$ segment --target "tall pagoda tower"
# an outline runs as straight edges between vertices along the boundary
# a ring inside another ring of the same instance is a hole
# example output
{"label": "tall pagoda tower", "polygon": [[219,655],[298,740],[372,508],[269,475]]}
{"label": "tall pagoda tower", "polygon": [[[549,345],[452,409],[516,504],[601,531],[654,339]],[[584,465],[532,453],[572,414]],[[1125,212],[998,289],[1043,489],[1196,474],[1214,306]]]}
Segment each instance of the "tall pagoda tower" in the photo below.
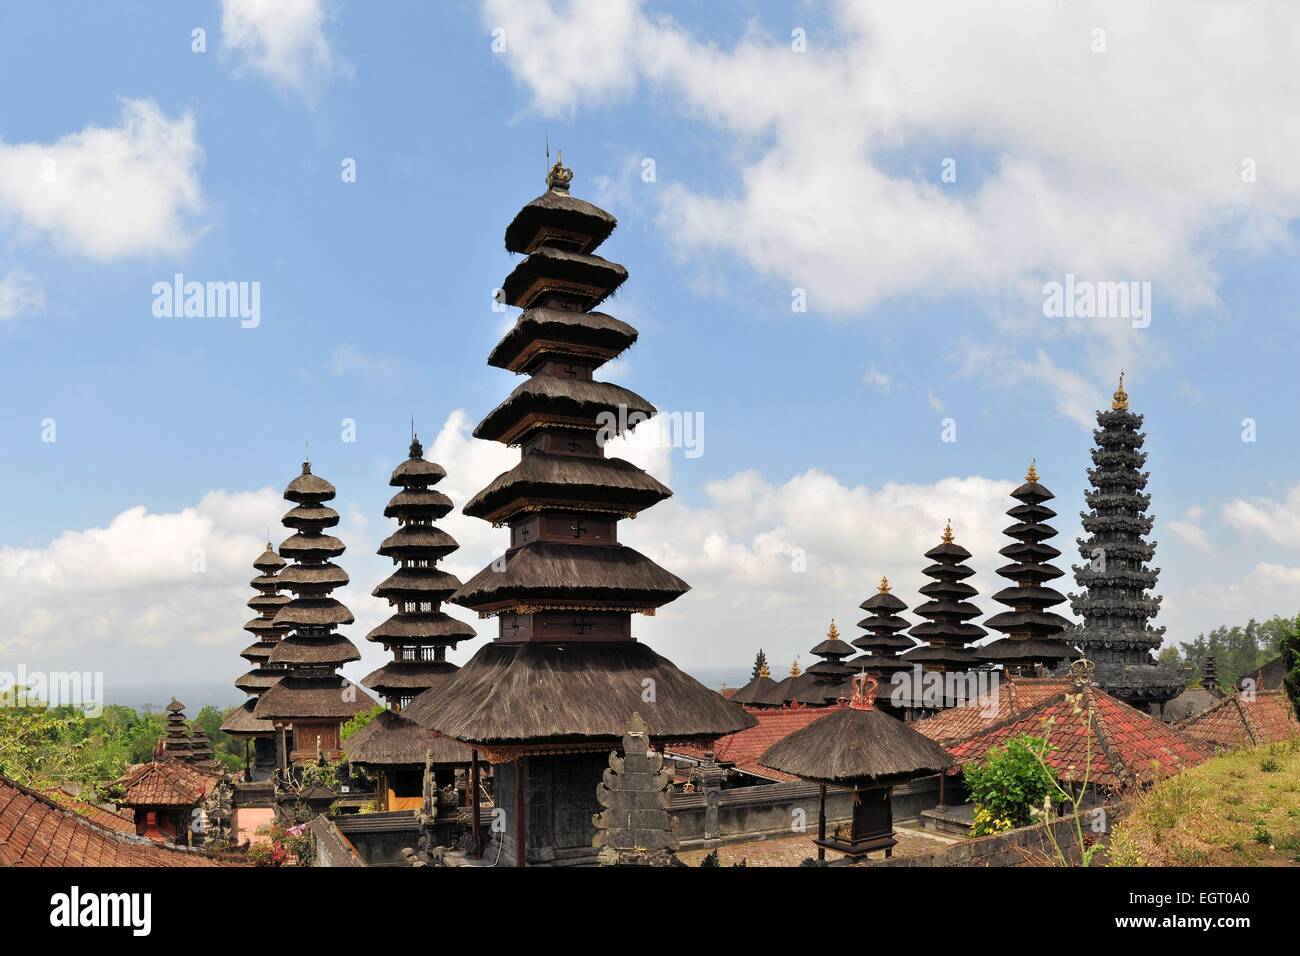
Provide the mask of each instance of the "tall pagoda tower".
{"label": "tall pagoda tower", "polygon": [[283,497],[295,505],[283,516],[282,524],[295,532],[280,545],[280,554],[295,562],[278,575],[278,584],[295,597],[279,609],[272,623],[289,631],[267,658],[268,665],[283,665],[286,674],[261,695],[252,713],[258,718],[271,721],[283,740],[287,762],[314,760],[318,752],[334,760],[342,757],[340,727],[348,719],[375,706],[375,701],[336,672],[341,665],[361,658],[356,646],[335,629],[354,622],[350,610],[330,594],[335,588],[348,584],[348,575],[331,560],[345,551],[342,541],[324,531],[337,525],[340,515],[325,503],[335,498],[335,486],[312,473],[310,462],[303,462],[302,473],[288,485]]}
{"label": "tall pagoda tower", "polygon": [[847,700],[850,692],[849,680],[856,671],[844,661],[855,654],[853,647],[842,639],[834,620],[832,620],[825,640],[814,646],[809,653],[821,659],[809,667],[805,673],[809,679],[809,689],[822,698],[821,702],[833,703],[842,697]]}
{"label": "tall pagoda tower", "polygon": [[625,281],[625,267],[592,254],[617,225],[610,214],[569,194],[572,172],[558,160],[548,173],[546,193],[524,206],[506,230],[505,248],[524,257],[502,284],[503,301],[524,311],[489,355],[489,365],[528,377],[476,427],[475,437],[520,448],[520,463],[495,479],[464,506],[464,513],[510,529],[506,555],[463,584],[450,600],[498,621],[498,634],[434,694],[424,694],[407,708],[406,717],[476,748],[494,767],[494,800],[507,811],[501,858],[519,865],[591,861],[597,786],[634,713],[641,713],[654,745],[708,741],[756,724],[754,718],[676,668],[633,636],[632,614],[649,614],[688,591],[686,583],[618,540],[618,525],[671,495],[671,491],[632,463],[607,456],[604,440],[655,414],[654,406],[631,391],[595,379],[594,373],[637,341],[633,327],[594,309]]}
{"label": "tall pagoda tower", "polygon": [[157,749],[161,755],[188,762],[192,759],[193,747],[189,726],[184,711],[186,706],[173,697],[166,707],[167,714],[166,718],[165,735],[159,740]]}
{"label": "tall pagoda tower", "polygon": [[1065,602],[1066,597],[1045,583],[1062,576],[1063,572],[1050,563],[1062,553],[1046,542],[1058,533],[1046,522],[1057,514],[1044,504],[1055,497],[1040,481],[1035,463],[1031,462],[1025,481],[1011,495],[1018,503],[1006,513],[1016,522],[1003,531],[1014,542],[998,552],[1013,562],[998,569],[999,575],[1012,581],[1013,585],[994,594],[992,599],[1011,608],[988,619],[985,625],[1007,636],[975,649],[979,659],[989,664],[1002,665],[1006,673],[1031,675],[1048,671],[1079,654],[1061,637],[1072,625],[1071,621],[1047,609]]}
{"label": "tall pagoda tower", "polygon": [[[245,775],[250,781],[266,779],[275,768],[274,726],[270,721],[255,717],[253,712],[260,694],[278,682],[285,672],[283,665],[268,664],[269,656],[288,630],[273,620],[279,610],[291,599],[281,593],[277,575],[287,564],[268,541],[266,549],[252,564],[259,574],[249,582],[256,593],[246,604],[257,613],[244,627],[256,640],[239,654],[251,664],[253,668],[236,680],[234,685],[250,696],[243,705],[226,716],[221,729],[232,736],[245,742]],[[251,744],[252,750],[251,759],[248,751]]]}
{"label": "tall pagoda tower", "polygon": [[1070,594],[1073,611],[1084,620],[1073,636],[1084,656],[1096,663],[1094,681],[1108,693],[1136,707],[1158,714],[1160,706],[1182,692],[1186,681],[1174,668],[1158,663],[1153,653],[1162,643],[1165,628],[1151,626],[1149,622],[1157,613],[1162,598],[1146,593],[1156,586],[1159,570],[1148,566],[1157,545],[1144,539],[1152,530],[1153,518],[1146,514],[1151,496],[1143,492],[1150,474],[1140,470],[1146,462],[1142,415],[1130,411],[1122,373],[1109,410],[1098,411],[1089,479],[1092,487],[1084,494],[1089,510],[1080,514],[1087,537],[1078,539],[1080,553],[1087,563],[1073,566],[1076,583],[1085,590],[1080,595]]}
{"label": "tall pagoda tower", "polygon": [[876,593],[860,604],[860,608],[868,612],[868,616],[856,625],[867,632],[851,641],[852,645],[862,650],[863,654],[847,662],[854,671],[863,670],[882,677],[903,665],[897,655],[914,647],[916,641],[902,633],[911,626],[901,615],[907,605],[893,593],[888,578],[882,576]]}
{"label": "tall pagoda tower", "polygon": [[445,658],[447,649],[475,636],[475,629],[441,611],[441,604],[462,585],[458,577],[436,567],[437,562],[460,548],[453,537],[433,524],[451,512],[452,500],[432,487],[447,475],[442,466],[425,460],[418,436],[413,436],[407,458],[393,472],[389,484],[399,489],[385,508],[384,517],[396,518],[400,527],[377,549],[380,555],[391,558],[398,569],[372,591],[373,596],[387,600],[396,612],[366,636],[369,641],[381,643],[395,658],[363,679],[362,684],[382,695],[391,709],[400,711],[417,695],[438,684],[458,668]]}
{"label": "tall pagoda tower", "polygon": [[[924,554],[933,562],[922,571],[933,580],[920,588],[920,593],[931,599],[914,609],[914,613],[926,620],[910,629],[911,636],[925,643],[902,654],[900,659],[910,665],[919,665],[926,671],[953,672],[973,670],[981,666],[974,652],[966,646],[977,641],[988,632],[970,621],[981,613],[969,600],[979,592],[965,580],[976,572],[963,563],[971,556],[969,551],[956,543],[950,521],[943,531],[941,543]],[[913,694],[912,709],[934,709],[925,705]],[[942,706],[952,705],[945,694]]]}

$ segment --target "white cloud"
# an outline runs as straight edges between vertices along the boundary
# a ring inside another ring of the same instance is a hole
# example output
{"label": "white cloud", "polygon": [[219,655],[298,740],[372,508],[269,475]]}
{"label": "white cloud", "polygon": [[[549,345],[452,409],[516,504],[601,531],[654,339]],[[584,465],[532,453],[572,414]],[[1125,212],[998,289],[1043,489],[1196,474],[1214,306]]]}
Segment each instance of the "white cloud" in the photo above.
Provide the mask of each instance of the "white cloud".
{"label": "white cloud", "polygon": [[1265,498],[1235,499],[1223,507],[1223,519],[1240,532],[1258,534],[1277,544],[1292,548],[1300,546],[1300,484],[1289,490],[1285,500],[1280,502]]}
{"label": "white cloud", "polygon": [[19,269],[14,269],[0,277],[0,321],[43,310],[45,306],[44,292],[27,273]]}
{"label": "white cloud", "polygon": [[1207,533],[1199,524],[1205,513],[1205,508],[1194,506],[1186,510],[1183,519],[1168,522],[1167,527],[1185,542],[1194,548],[1207,554],[1214,554],[1214,549],[1208,539]]}
{"label": "white cloud", "polygon": [[398,369],[398,362],[395,358],[364,353],[354,345],[344,345],[335,348],[330,355],[328,366],[332,375],[341,376],[354,373],[373,381],[383,381],[391,379]]}
{"label": "white cloud", "polygon": [[279,89],[296,93],[312,101],[324,83],[337,74],[349,72],[349,66],[337,57],[325,32],[326,25],[331,16],[331,5],[324,0],[221,0],[223,51],[231,51],[237,59],[237,70],[250,70],[264,77]]}
{"label": "white cloud", "polygon": [[866,370],[863,376],[863,383],[868,386],[881,392],[887,395],[891,393],[892,389],[892,382],[889,375],[872,366]]}
{"label": "white cloud", "polygon": [[102,261],[124,256],[185,251],[201,232],[197,220],[205,205],[198,173],[203,155],[195,134],[195,120],[189,112],[172,120],[150,99],[123,99],[118,127],[91,126],[48,143],[0,143],[0,222],[21,231],[46,236],[74,252]]}

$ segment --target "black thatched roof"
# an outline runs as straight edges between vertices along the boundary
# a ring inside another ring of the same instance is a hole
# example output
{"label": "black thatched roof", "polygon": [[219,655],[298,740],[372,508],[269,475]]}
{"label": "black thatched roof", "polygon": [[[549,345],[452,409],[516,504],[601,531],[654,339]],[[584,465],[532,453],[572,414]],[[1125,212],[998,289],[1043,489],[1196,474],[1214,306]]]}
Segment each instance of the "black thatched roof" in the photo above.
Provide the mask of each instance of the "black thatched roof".
{"label": "black thatched roof", "polygon": [[277,683],[284,675],[284,671],[268,670],[258,667],[244,674],[235,681],[236,688],[246,692],[255,694]]}
{"label": "black thatched roof", "polygon": [[530,253],[541,241],[554,240],[558,237],[566,238],[580,251],[589,252],[600,245],[612,232],[616,225],[615,217],[591,203],[552,189],[531,201],[520,210],[507,228],[505,235],[505,247],[512,253]]}
{"label": "black thatched roof", "polygon": [[808,780],[831,784],[850,784],[859,783],[884,785],[941,772],[952,765],[952,759],[941,746],[882,711],[845,706],[835,712],[788,736],[766,751],[758,760],[763,765]]}
{"label": "black thatched roof", "polygon": [[339,601],[331,597],[303,597],[295,600],[278,611],[273,624],[282,627],[343,625],[354,623],[354,619],[349,609]]}
{"label": "black thatched roof", "polygon": [[367,640],[393,645],[406,644],[450,644],[454,646],[458,641],[472,639],[476,633],[473,627],[443,612],[439,611],[414,615],[394,615],[367,634]]}
{"label": "black thatched roof", "polygon": [[372,596],[394,600],[433,601],[442,601],[461,586],[460,580],[454,575],[436,568],[400,568],[373,589]]}
{"label": "black thatched roof", "polygon": [[423,690],[443,684],[453,674],[459,669],[455,664],[445,661],[390,661],[366,676],[361,682],[365,686],[380,692],[411,690]]}
{"label": "black thatched roof", "polygon": [[346,586],[350,579],[345,570],[330,561],[314,565],[291,565],[278,576],[279,587],[297,593],[304,589],[311,590],[329,590]]}
{"label": "black thatched roof", "polygon": [[423,487],[435,484],[447,476],[444,468],[438,464],[424,459],[422,446],[417,438],[413,438],[409,451],[409,457],[395,468],[390,478],[390,485],[398,487]]}
{"label": "black thatched roof", "polygon": [[266,550],[256,559],[253,565],[257,570],[263,572],[263,576],[271,576],[286,566],[287,562],[275,552],[272,546],[268,541]]}
{"label": "black thatched roof", "polygon": [[376,702],[360,688],[338,675],[323,677],[301,677],[290,674],[285,676],[280,682],[261,695],[253,712],[256,718],[285,720],[319,718],[334,718],[349,719],[357,714],[375,708]]}
{"label": "black thatched roof", "polygon": [[343,749],[349,761],[356,764],[378,766],[411,765],[423,766],[430,755],[435,765],[458,765],[471,763],[473,751],[464,744],[435,733],[392,711],[385,710],[364,727],[343,742]]}
{"label": "black thatched roof", "polygon": [[450,599],[453,603],[475,609],[487,609],[509,603],[571,607],[595,606],[657,607],[672,601],[689,590],[689,585],[635,550],[620,544],[600,547],[548,541],[535,541],[505,554],[503,569],[495,561],[466,582]]}
{"label": "black thatched roof", "polygon": [[515,267],[502,283],[505,301],[510,305],[526,309],[539,303],[551,292],[580,297],[585,309],[593,308],[615,291],[627,278],[627,270],[621,265],[596,256],[543,246],[535,250]]}
{"label": "black thatched roof", "polygon": [[440,529],[426,525],[404,525],[381,542],[377,553],[383,556],[397,558],[426,558],[437,560],[458,550],[459,546],[453,537]]}
{"label": "black thatched roof", "polygon": [[271,721],[255,717],[254,712],[257,702],[256,698],[246,701],[239,707],[226,714],[220,729],[229,734],[237,736],[266,736],[274,733],[274,727]]}
{"label": "black thatched roof", "polygon": [[331,633],[327,636],[300,636],[296,634],[289,635],[276,646],[268,660],[272,664],[301,665],[339,665],[360,659],[360,653],[352,642],[341,634]]}
{"label": "black thatched roof", "polygon": [[505,520],[528,500],[544,500],[566,510],[595,511],[603,509],[623,514],[634,514],[672,496],[671,490],[640,468],[620,458],[591,458],[533,452],[522,456],[520,463],[496,478],[469,501],[462,510],[466,515],[499,522]]}
{"label": "black thatched roof", "polygon": [[524,311],[490,354],[488,361],[490,365],[518,372],[526,372],[539,357],[562,355],[594,360],[593,368],[623,352],[635,342],[638,336],[637,330],[627,323],[601,312],[582,312],[542,307]]}
{"label": "black thatched roof", "polygon": [[776,682],[766,675],[759,675],[738,690],[729,698],[731,702],[738,704],[750,704],[769,705],[767,698],[776,686]]}
{"label": "black thatched roof", "polygon": [[[403,712],[406,718],[465,742],[503,745],[567,740],[614,741],[620,740],[632,712],[639,711],[645,718],[650,736],[662,740],[709,739],[756,725],[754,717],[676,668],[672,663],[636,640],[591,644],[493,643],[486,645],[444,685],[415,699]],[[654,688],[654,702],[644,700],[647,685]]]}
{"label": "black thatched roof", "polygon": [[453,506],[451,499],[441,492],[419,486],[405,487],[392,497],[384,509],[384,517],[408,520],[414,518],[426,518],[436,521],[451,512]]}
{"label": "black thatched roof", "polygon": [[288,500],[300,503],[317,503],[331,499],[336,495],[336,490],[332,484],[324,479],[311,473],[311,467],[309,462],[304,462],[302,466],[302,473],[287,486],[283,497]]}
{"label": "black thatched roof", "polygon": [[486,440],[514,442],[523,434],[521,423],[530,416],[544,421],[563,421],[587,425],[594,431],[598,428],[597,418],[604,412],[612,415],[614,424],[634,421],[633,415],[647,419],[656,413],[654,406],[634,392],[610,383],[539,374],[521,382],[502,403],[490,412],[475,429],[474,437]]}
{"label": "black thatched roof", "polygon": [[298,529],[319,529],[336,526],[341,518],[333,508],[320,504],[313,503],[297,505],[286,512],[282,518],[282,524],[286,527]]}
{"label": "black thatched roof", "polygon": [[280,547],[281,553],[293,559],[322,560],[338,556],[346,550],[341,540],[334,536],[312,532],[299,531],[284,541]]}

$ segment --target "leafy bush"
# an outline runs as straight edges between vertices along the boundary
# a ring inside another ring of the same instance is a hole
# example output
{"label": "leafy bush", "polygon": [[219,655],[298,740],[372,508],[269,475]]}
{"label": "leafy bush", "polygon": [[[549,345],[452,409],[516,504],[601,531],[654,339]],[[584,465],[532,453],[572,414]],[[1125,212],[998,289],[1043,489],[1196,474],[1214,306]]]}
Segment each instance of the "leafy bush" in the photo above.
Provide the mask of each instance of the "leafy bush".
{"label": "leafy bush", "polygon": [[[1042,807],[1045,799],[1054,791],[1053,780],[1043,761],[1053,749],[1045,739],[1026,734],[1011,739],[1004,745],[991,748],[982,764],[968,764],[963,771],[969,795],[976,806],[977,824],[985,831],[972,834],[977,836],[1027,825],[1032,822],[1032,811]],[[979,815],[982,809],[987,816]]]}

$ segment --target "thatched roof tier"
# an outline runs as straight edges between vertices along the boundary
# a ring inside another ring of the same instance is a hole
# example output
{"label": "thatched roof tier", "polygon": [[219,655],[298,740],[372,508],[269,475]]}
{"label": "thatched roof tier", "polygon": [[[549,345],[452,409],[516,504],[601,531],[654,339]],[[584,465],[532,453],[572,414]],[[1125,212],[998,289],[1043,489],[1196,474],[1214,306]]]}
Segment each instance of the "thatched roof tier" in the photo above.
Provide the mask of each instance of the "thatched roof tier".
{"label": "thatched roof tier", "polygon": [[474,437],[516,445],[528,432],[541,427],[562,427],[596,431],[601,430],[600,415],[610,416],[611,434],[625,423],[635,424],[656,414],[654,406],[632,391],[610,383],[547,375],[539,375],[521,382],[504,401],[489,413],[475,429]]}
{"label": "thatched roof tier", "polygon": [[345,547],[339,538],[329,535],[300,531],[281,543],[280,552],[296,560],[321,561],[341,555],[345,551]]}
{"label": "thatched roof tier", "polygon": [[880,673],[892,666],[891,662],[899,652],[911,649],[915,643],[913,639],[901,633],[912,625],[898,613],[906,610],[906,604],[891,592],[888,578],[882,577],[877,592],[861,603],[860,607],[868,612],[868,616],[858,622],[857,626],[869,632],[854,639],[852,645],[864,651],[863,655],[848,662],[855,670],[864,668]]}
{"label": "thatched roof tier", "polygon": [[931,665],[942,669],[959,670],[977,667],[980,662],[972,650],[959,646],[922,644],[900,654],[898,660],[910,665],[914,664]]}
{"label": "thatched roof tier", "polygon": [[320,635],[302,634],[295,632],[282,640],[273,651],[267,663],[315,667],[332,665],[336,666],[360,659],[360,653],[352,642],[341,634],[326,632]]}
{"label": "thatched roof tier", "polygon": [[395,468],[390,479],[390,485],[400,487],[425,487],[435,484],[446,477],[446,471],[439,465],[422,458],[422,448],[419,454],[409,457]]}
{"label": "thatched roof tier", "polygon": [[254,595],[246,604],[249,608],[257,611],[268,610],[277,610],[292,600],[289,596],[280,594],[263,594]]}
{"label": "thatched roof tier", "polygon": [[529,372],[540,359],[560,357],[578,359],[592,368],[596,368],[619,355],[637,341],[638,332],[630,325],[602,312],[577,312],[569,310],[540,307],[525,311],[489,355],[488,364],[519,373]]}
{"label": "thatched roof tier", "polygon": [[257,694],[278,682],[284,675],[284,671],[269,670],[260,667],[252,669],[235,680],[235,687],[249,694]]}
{"label": "thatched roof tier", "polygon": [[425,518],[431,520],[438,520],[450,513],[453,507],[452,500],[440,492],[418,487],[404,489],[391,498],[384,510],[384,516],[390,518],[400,518],[406,520],[414,518]]}
{"label": "thatched roof tier", "polygon": [[302,464],[302,473],[289,483],[285,491],[283,497],[288,500],[303,504],[317,503],[332,499],[337,491],[331,483],[320,477],[312,474],[309,461]]}
{"label": "thatched roof tier", "polygon": [[298,676],[291,673],[261,695],[254,711],[255,717],[269,720],[318,719],[338,718],[342,721],[375,707],[377,703],[360,688],[338,675],[319,677]]}
{"label": "thatched roof tier", "polygon": [[433,732],[392,711],[385,711],[342,743],[344,751],[350,763],[373,766],[424,766],[427,760],[436,766],[469,764],[472,759],[472,750],[464,744]]}
{"label": "thatched roof tier", "polygon": [[327,591],[346,586],[350,580],[348,574],[340,567],[330,562],[316,564],[291,566],[279,575],[280,587],[295,592],[315,592],[323,590]]}
{"label": "thatched roof tier", "polygon": [[285,567],[287,563],[268,543],[266,550],[253,563],[254,568],[263,573],[263,577],[268,577],[273,581],[274,575]]}
{"label": "thatched roof tier", "polygon": [[250,661],[263,661],[267,659],[274,648],[276,642],[259,642],[250,645],[240,652],[240,656]]}
{"label": "thatched roof tier", "polygon": [[442,645],[454,648],[459,641],[472,639],[476,633],[471,626],[439,610],[433,613],[401,614],[394,615],[367,634],[367,640],[391,646],[412,645]]}
{"label": "thatched roof tier", "polygon": [[348,608],[336,599],[328,597],[313,597],[311,598],[298,598],[278,611],[274,620],[277,625],[288,627],[313,627],[350,624],[354,622],[352,614]]}
{"label": "thatched roof tier", "polygon": [[290,528],[310,530],[336,526],[340,519],[337,511],[327,506],[318,504],[297,505],[288,511],[282,518],[282,524]]}
{"label": "thatched roof tier", "polygon": [[411,559],[424,558],[438,560],[458,550],[459,546],[453,537],[440,529],[429,525],[408,524],[401,527],[381,543],[377,553],[386,557]]}
{"label": "thatched roof tier", "polygon": [[731,702],[743,705],[751,705],[770,706],[765,699],[773,690],[777,683],[765,674],[759,674],[729,697]]}
{"label": "thatched roof tier", "polygon": [[977,665],[977,658],[964,647],[985,636],[987,631],[969,621],[982,612],[967,600],[978,592],[963,580],[975,572],[963,563],[971,553],[953,541],[953,533],[950,524],[945,527],[940,544],[926,552],[925,556],[935,563],[926,567],[923,573],[932,580],[918,590],[931,599],[915,608],[913,612],[927,620],[910,628],[910,636],[927,644],[905,652],[900,658],[910,663],[920,663],[943,669],[962,669]]}
{"label": "thatched roof tier", "polygon": [[[642,711],[654,741],[710,739],[755,725],[756,721],[740,707],[690,677],[642,643],[627,640],[592,644],[491,643],[483,647],[443,687],[419,697],[402,712],[407,718],[446,735],[470,743],[526,743],[543,745],[548,741],[586,739],[595,742],[620,740],[631,712]],[[646,686],[655,687],[656,704],[647,708],[643,696]]]}
{"label": "thatched roof tier", "polygon": [[266,642],[278,639],[286,629],[285,626],[275,624],[273,618],[260,616],[247,622],[243,629],[252,633],[261,641]]}
{"label": "thatched roof tier", "polygon": [[544,246],[535,250],[519,263],[502,283],[505,303],[524,309],[543,304],[548,296],[557,295],[577,300],[586,311],[592,309],[614,292],[627,279],[627,270],[621,265],[597,256]]}
{"label": "thatched roof tier", "polygon": [[846,705],[834,712],[787,736],[759,757],[759,764],[808,780],[834,785],[862,785],[883,786],[942,772],[952,765],[952,759],[942,747],[883,711]]}
{"label": "thatched roof tier", "polygon": [[536,541],[506,553],[503,566],[490,565],[463,585],[450,600],[485,614],[523,605],[578,608],[599,606],[653,609],[668,603],[689,590],[689,585],[632,548],[619,545],[600,547],[549,541]]}
{"label": "thatched roof tier", "polygon": [[221,726],[221,730],[235,737],[268,736],[274,732],[274,726],[271,721],[257,718],[253,713],[257,703],[256,698],[245,701],[240,707],[236,708],[226,715]]}
{"label": "thatched roof tier", "polygon": [[441,684],[459,669],[456,664],[446,661],[399,661],[391,661],[367,675],[361,682],[364,686],[383,694],[412,690],[421,691]]}
{"label": "thatched roof tier", "polygon": [[431,601],[438,602],[445,600],[461,586],[460,580],[454,575],[436,568],[404,568],[395,572],[373,589],[372,596],[397,601]]}
{"label": "thatched roof tier", "polygon": [[512,253],[530,253],[543,244],[562,243],[580,252],[590,252],[600,245],[612,232],[617,224],[615,218],[595,205],[572,196],[565,191],[550,189],[523,207],[508,226],[505,235],[505,247]]}
{"label": "thatched roof tier", "polygon": [[591,458],[534,452],[523,456],[519,464],[496,478],[464,506],[463,513],[499,524],[524,511],[538,510],[539,504],[557,510],[610,513],[631,516],[671,496],[669,489],[637,466],[620,458]]}

